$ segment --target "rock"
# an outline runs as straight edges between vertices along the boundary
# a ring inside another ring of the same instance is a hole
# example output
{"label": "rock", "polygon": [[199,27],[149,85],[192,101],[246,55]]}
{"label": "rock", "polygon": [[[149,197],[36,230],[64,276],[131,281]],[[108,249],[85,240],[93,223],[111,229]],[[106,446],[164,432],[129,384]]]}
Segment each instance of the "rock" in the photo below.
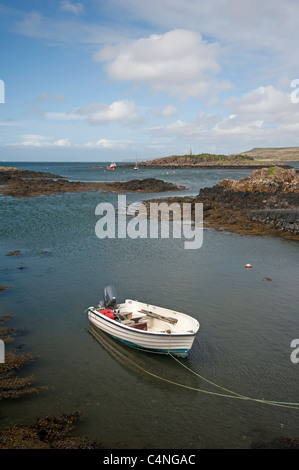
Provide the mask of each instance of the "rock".
{"label": "rock", "polygon": [[6,253],[5,257],[6,256],[10,256],[21,255],[21,251],[20,250],[16,250],[11,252]]}
{"label": "rock", "polygon": [[187,188],[177,186],[177,185],[152,178],[141,180],[133,180],[125,182],[87,182],[69,181],[56,175],[52,175],[48,173],[36,172],[11,168],[0,167],[0,185],[4,186],[0,189],[2,196],[9,196],[19,198],[27,198],[57,194],[77,192],[92,191],[117,192],[117,193],[128,192],[152,192],[179,191]]}
{"label": "rock", "polygon": [[[299,222],[298,218],[299,208],[299,192],[298,181],[299,175],[295,171],[278,168],[271,169],[265,168],[260,170],[256,170],[249,176],[238,181],[225,179],[213,187],[202,188],[197,196],[193,197],[191,204],[202,203],[204,214],[203,221],[210,228],[255,236],[270,235],[299,240]],[[186,203],[186,198],[167,198],[159,201]],[[288,180],[288,187],[281,183]]]}

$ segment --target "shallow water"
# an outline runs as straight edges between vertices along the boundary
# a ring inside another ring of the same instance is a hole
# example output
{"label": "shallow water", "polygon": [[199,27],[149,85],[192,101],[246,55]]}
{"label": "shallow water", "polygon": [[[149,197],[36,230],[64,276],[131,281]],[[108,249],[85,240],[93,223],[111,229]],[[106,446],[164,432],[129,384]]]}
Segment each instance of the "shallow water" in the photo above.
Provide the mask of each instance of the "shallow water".
{"label": "shallow water", "polygon": [[[185,250],[183,239],[98,239],[95,235],[95,206],[105,200],[116,204],[118,195],[94,192],[25,199],[1,198],[0,255],[1,270],[0,284],[13,286],[1,295],[1,315],[12,312],[15,316],[10,325],[15,328],[26,328],[26,333],[21,339],[25,349],[38,359],[23,374],[36,376],[36,385],[51,385],[50,391],[0,403],[1,425],[31,422],[36,416],[81,411],[82,416],[75,428],[75,434],[99,440],[107,448],[191,448],[250,448],[254,443],[267,442],[278,436],[297,436],[299,427],[299,414],[297,410],[223,396],[230,394],[224,388],[246,396],[286,402],[299,402],[298,386],[299,364],[293,364],[290,359],[292,339],[299,338],[298,303],[299,245],[295,242],[276,238],[240,236],[208,229],[204,230],[203,245],[199,250]],[[116,286],[119,299],[132,298],[188,313],[197,318],[201,326],[189,357],[178,362],[171,358],[144,353],[118,344],[102,336],[96,339],[90,331],[84,310],[101,299],[104,286],[111,283]],[[238,179],[251,171],[213,170],[177,170],[173,173],[162,170],[142,170],[137,173],[126,168],[104,173],[104,169],[84,168],[86,164],[46,164],[23,164],[24,168],[46,171],[81,180],[112,180],[155,177],[187,186],[186,194],[196,194],[200,187],[211,186],[224,177]],[[21,256],[5,257],[6,252],[21,249]],[[128,202],[140,199],[140,194],[127,196]],[[220,385],[222,389],[205,382],[204,378]],[[252,269],[245,269],[245,263],[251,263]],[[17,270],[24,265],[27,270]],[[142,199],[153,196],[142,195]]]}

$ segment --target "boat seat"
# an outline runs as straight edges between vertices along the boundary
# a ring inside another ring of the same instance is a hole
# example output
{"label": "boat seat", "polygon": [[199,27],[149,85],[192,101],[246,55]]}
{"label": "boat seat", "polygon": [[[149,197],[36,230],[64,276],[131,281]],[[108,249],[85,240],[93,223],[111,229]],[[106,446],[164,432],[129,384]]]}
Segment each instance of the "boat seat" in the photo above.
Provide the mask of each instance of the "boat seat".
{"label": "boat seat", "polygon": [[136,323],[140,321],[140,320],[144,321],[145,319],[145,317],[144,317],[140,316],[142,317],[137,317],[130,319]]}
{"label": "boat seat", "polygon": [[130,320],[122,320],[121,323],[127,326],[134,327],[135,323],[134,321]]}

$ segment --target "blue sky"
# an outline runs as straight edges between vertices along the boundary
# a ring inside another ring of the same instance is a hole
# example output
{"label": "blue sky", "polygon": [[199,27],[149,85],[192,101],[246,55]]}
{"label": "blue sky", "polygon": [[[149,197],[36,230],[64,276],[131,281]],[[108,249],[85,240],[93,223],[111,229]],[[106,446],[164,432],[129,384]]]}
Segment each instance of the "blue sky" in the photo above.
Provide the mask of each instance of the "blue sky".
{"label": "blue sky", "polygon": [[297,0],[137,0],[88,0],[84,1],[62,0],[0,0],[1,36],[0,78],[5,86],[4,96],[0,97],[0,161],[101,161],[138,159],[149,159],[175,154],[208,152],[226,154],[241,152],[257,147],[279,147],[298,146],[299,124],[299,103],[290,97],[296,90],[290,84],[299,77],[299,65],[297,52],[299,5]]}

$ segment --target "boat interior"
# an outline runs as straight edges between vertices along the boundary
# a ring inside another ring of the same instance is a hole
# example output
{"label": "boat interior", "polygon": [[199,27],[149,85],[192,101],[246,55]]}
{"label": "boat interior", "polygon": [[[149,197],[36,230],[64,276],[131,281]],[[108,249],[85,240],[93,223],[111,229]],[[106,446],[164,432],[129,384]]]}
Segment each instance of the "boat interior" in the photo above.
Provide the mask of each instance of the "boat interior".
{"label": "boat interior", "polygon": [[98,306],[100,312],[106,314],[110,314],[112,319],[130,327],[150,332],[156,333],[179,334],[194,333],[197,327],[190,318],[185,315],[167,309],[146,304],[133,300],[127,299],[123,304],[117,304],[116,291],[112,285],[104,289],[104,301],[100,302],[99,307]]}

